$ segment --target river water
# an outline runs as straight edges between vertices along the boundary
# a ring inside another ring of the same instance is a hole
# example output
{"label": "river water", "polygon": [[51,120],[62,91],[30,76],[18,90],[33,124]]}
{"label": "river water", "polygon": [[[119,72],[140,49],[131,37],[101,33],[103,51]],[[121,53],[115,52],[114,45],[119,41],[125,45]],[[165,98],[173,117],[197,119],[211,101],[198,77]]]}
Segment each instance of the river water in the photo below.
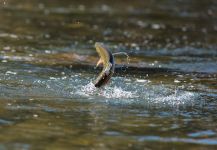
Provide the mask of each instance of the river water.
{"label": "river water", "polygon": [[[0,150],[4,150],[77,149],[170,149],[178,150],[187,149],[213,150],[217,148],[217,33],[217,2],[213,0],[152,0],[142,1],[138,0],[112,1],[94,1],[82,0],[78,1],[56,0],[0,0],[0,134]],[[102,42],[113,52],[127,52],[130,58],[128,63],[125,56],[120,55],[114,56],[117,65],[116,72],[107,86],[101,89],[96,89],[92,83],[102,68],[94,69],[98,56],[94,47],[94,42]]]}

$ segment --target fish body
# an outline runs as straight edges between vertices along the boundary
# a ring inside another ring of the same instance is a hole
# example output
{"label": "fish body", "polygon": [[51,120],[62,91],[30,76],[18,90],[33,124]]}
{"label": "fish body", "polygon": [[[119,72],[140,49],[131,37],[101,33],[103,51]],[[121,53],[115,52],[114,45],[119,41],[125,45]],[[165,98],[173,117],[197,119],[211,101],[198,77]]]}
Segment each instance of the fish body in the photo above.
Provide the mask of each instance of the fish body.
{"label": "fish body", "polygon": [[95,87],[99,88],[107,84],[108,82],[111,78],[115,70],[115,64],[114,57],[110,51],[102,44],[97,42],[98,43],[95,43],[96,50],[98,53],[100,57],[100,59],[98,63],[96,64],[102,63],[103,65],[103,69],[94,82]]}

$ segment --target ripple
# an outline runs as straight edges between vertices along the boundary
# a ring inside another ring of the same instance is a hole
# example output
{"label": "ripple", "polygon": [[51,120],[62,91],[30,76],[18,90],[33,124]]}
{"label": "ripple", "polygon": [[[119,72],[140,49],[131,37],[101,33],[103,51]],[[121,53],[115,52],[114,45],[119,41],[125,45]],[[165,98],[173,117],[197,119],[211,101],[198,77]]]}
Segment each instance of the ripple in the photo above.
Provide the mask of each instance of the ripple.
{"label": "ripple", "polygon": [[13,39],[17,39],[19,37],[15,34],[11,34],[5,33],[0,33],[0,38],[3,38],[8,37]]}
{"label": "ripple", "polygon": [[0,126],[3,125],[9,125],[13,123],[12,121],[4,120],[5,119],[0,119]]}
{"label": "ripple", "polygon": [[173,143],[177,142],[186,143],[198,144],[203,145],[217,145],[217,139],[215,138],[199,139],[185,138],[169,137],[152,136],[139,136],[141,137],[136,137],[140,142],[149,141],[155,141]]}
{"label": "ripple", "polygon": [[202,137],[213,136],[217,134],[211,130],[207,130],[205,131],[201,131],[187,134],[189,135],[187,136],[194,137]]}

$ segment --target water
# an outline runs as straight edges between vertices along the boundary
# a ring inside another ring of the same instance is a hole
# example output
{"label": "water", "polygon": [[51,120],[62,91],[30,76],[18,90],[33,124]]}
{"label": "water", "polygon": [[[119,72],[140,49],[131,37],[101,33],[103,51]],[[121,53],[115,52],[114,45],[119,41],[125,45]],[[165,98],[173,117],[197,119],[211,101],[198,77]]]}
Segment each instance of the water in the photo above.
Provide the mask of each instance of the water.
{"label": "water", "polygon": [[[60,1],[34,0],[29,1],[25,0],[14,1],[10,0],[0,1],[0,129],[0,150],[65,149],[181,149],[216,149],[217,145],[217,108],[217,39],[216,34],[217,30],[216,21],[217,2],[213,0],[189,1],[171,0],[157,1],[153,0],[143,1],[71,1],[64,0]],[[125,56],[115,55],[117,65],[116,72],[107,86],[102,89],[96,89],[92,83],[101,69],[94,69],[98,57],[94,47],[94,42],[103,42],[113,53],[126,52],[130,57],[129,65]]]}

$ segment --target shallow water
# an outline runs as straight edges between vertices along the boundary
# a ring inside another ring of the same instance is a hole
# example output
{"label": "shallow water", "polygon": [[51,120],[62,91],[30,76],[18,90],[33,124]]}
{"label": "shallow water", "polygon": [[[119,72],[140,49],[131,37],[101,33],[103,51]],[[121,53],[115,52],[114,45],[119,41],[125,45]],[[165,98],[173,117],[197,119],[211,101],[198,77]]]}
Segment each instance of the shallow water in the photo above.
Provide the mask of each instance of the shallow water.
{"label": "shallow water", "polygon": [[[1,0],[0,5],[0,110],[0,150],[15,149],[15,150],[44,149],[166,149],[216,149],[217,145],[217,44],[217,4],[215,0],[190,1],[166,0],[160,2],[155,0],[141,1],[91,1],[83,0],[79,1],[55,0],[51,2],[47,0],[18,0]],[[117,67],[116,72],[109,85],[101,89],[96,89],[92,83],[101,69],[94,69],[98,57],[94,47],[94,42],[102,42],[114,52],[127,52],[131,58],[128,65],[125,56],[116,56]]]}

